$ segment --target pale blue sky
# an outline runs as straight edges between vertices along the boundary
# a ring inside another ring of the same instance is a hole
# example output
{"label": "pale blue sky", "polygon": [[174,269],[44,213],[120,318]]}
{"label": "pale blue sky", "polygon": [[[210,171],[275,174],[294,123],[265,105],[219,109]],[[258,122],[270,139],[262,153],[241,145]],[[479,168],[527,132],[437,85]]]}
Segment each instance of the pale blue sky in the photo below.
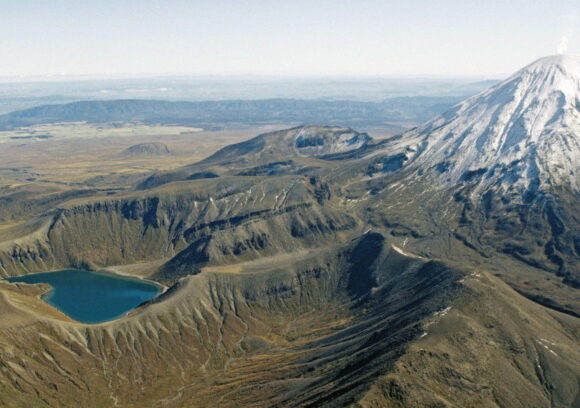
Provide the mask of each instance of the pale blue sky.
{"label": "pale blue sky", "polygon": [[555,53],[564,35],[568,38],[569,53],[580,53],[580,1],[556,0],[535,1],[531,0],[440,0],[436,1],[324,0],[215,0],[211,1],[179,0],[0,0],[0,76],[60,74],[127,74],[172,73],[200,74],[363,75],[473,75],[491,76],[511,72],[539,57]]}

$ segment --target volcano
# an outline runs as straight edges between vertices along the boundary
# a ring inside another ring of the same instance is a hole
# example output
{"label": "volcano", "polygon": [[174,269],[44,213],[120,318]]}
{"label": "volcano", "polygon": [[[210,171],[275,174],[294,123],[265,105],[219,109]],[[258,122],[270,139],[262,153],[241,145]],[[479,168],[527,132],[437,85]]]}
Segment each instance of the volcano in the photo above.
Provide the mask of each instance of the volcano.
{"label": "volcano", "polygon": [[[539,59],[490,89],[459,104],[444,114],[388,143],[374,153],[371,166],[398,158],[401,164],[396,172],[370,171],[380,184],[396,179],[396,189],[381,189],[381,200],[393,208],[395,203],[410,201],[408,197],[425,196],[425,202],[411,204],[413,215],[396,210],[397,216],[423,230],[434,224],[443,225],[468,246],[487,256],[494,252],[506,253],[537,268],[557,272],[567,284],[578,287],[580,283],[578,260],[580,249],[579,223],[580,119],[580,57],[559,55]],[[433,246],[421,245],[426,253],[433,253]]]}
{"label": "volcano", "polygon": [[505,188],[516,187],[521,190],[561,186],[579,193],[580,135],[580,57],[563,55],[543,58],[527,66],[496,86],[459,104],[450,111],[422,126],[408,136],[416,139],[417,150],[421,157],[421,166],[427,166],[431,164],[441,171],[446,182],[456,183],[477,174],[486,180],[486,184],[501,183]]}

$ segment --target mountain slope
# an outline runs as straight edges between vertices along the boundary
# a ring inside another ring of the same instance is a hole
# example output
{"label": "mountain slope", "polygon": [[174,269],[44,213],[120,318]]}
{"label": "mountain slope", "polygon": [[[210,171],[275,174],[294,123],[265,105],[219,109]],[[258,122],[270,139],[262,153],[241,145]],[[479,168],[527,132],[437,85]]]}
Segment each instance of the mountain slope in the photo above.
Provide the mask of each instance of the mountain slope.
{"label": "mountain slope", "polygon": [[421,155],[421,166],[432,165],[439,169],[447,182],[457,182],[476,175],[486,179],[487,186],[499,180],[503,184],[515,184],[524,189],[557,185],[570,187],[577,194],[580,189],[580,57],[559,55],[541,59],[529,65],[494,87],[461,103],[450,111],[414,131],[407,136],[418,138],[418,151]]}
{"label": "mountain slope", "polygon": [[373,139],[366,133],[358,132],[352,129],[333,126],[300,126],[295,128],[272,132],[260,135],[246,141],[224,147],[209,157],[197,163],[169,171],[156,173],[149,176],[140,183],[138,187],[144,189],[155,187],[171,182],[201,178],[215,177],[221,175],[258,176],[269,175],[300,174],[308,174],[316,167],[325,166],[318,159],[330,159],[337,155],[358,151],[374,147]]}
{"label": "mountain slope", "polygon": [[578,319],[547,310],[524,298],[485,272],[463,271],[446,264],[402,253],[380,234],[371,231],[343,245],[295,256],[282,263],[241,263],[238,272],[219,267],[185,277],[163,297],[120,320],[93,326],[64,321],[49,311],[39,311],[27,284],[16,288],[0,286],[0,306],[7,317],[0,322],[0,348],[4,351],[0,358],[0,402],[1,406],[67,407],[142,406],[189,407],[223,406],[288,407],[341,407],[478,406],[501,407],[571,407],[579,394],[578,347]]}
{"label": "mountain slope", "polygon": [[[554,272],[564,278],[563,282],[574,287],[580,286],[580,217],[579,167],[580,163],[580,56],[555,56],[538,60],[491,89],[469,99],[428,123],[382,145],[380,149],[336,176],[341,183],[350,178],[355,167],[372,178],[349,184],[349,194],[360,195],[362,191],[372,191],[375,198],[369,198],[367,202],[374,210],[370,217],[381,225],[401,224],[422,239],[415,240],[416,249],[438,256],[449,256],[449,248],[441,247],[440,238],[442,230],[485,259],[504,253],[537,268]],[[389,203],[384,211],[380,202]]]}

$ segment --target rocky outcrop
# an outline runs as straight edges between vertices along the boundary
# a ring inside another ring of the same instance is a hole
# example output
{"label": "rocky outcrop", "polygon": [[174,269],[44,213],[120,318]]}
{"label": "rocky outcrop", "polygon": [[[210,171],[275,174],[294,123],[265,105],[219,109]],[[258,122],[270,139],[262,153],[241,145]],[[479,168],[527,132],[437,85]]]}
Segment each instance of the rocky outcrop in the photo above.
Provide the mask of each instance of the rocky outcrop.
{"label": "rocky outcrop", "polygon": [[328,239],[339,240],[342,232],[357,229],[357,220],[351,216],[321,205],[324,201],[318,190],[318,185],[305,177],[295,176],[278,180],[262,179],[239,182],[235,180],[217,180],[210,184],[193,184],[157,191],[147,196],[99,200],[71,204],[54,211],[42,230],[14,242],[5,242],[0,249],[0,271],[6,275],[13,275],[69,267],[94,268],[168,258],[172,258],[160,273],[159,277],[168,280],[196,272],[202,265],[235,262],[312,246],[318,246]]}

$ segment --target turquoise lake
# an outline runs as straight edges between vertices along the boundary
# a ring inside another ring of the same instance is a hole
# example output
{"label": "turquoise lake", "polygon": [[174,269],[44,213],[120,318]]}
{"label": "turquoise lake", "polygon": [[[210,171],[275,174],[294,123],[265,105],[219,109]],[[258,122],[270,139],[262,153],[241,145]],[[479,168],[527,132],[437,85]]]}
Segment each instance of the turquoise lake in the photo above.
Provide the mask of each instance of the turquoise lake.
{"label": "turquoise lake", "polygon": [[94,324],[112,320],[121,317],[142,303],[155,297],[160,293],[161,288],[154,284],[138,279],[100,272],[73,270],[63,270],[54,272],[41,273],[6,279],[11,282],[38,283],[45,283],[52,286],[52,290],[44,295],[42,299],[73,319],[83,323]]}

